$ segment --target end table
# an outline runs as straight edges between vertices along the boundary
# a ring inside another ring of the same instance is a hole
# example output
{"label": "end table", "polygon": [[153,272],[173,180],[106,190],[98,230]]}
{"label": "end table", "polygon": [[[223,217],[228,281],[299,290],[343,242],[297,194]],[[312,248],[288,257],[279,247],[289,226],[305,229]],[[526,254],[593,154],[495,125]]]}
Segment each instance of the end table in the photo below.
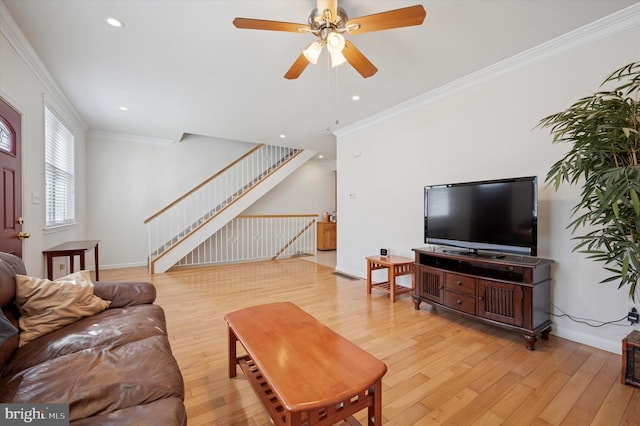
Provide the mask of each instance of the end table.
{"label": "end table", "polygon": [[69,257],[69,273],[74,272],[74,256],[80,256],[80,266],[81,270],[85,270],[85,255],[87,251],[93,249],[94,251],[96,281],[99,281],[99,247],[98,247],[100,240],[86,240],[82,241],[69,241],[51,248],[42,252],[46,256],[47,268],[47,277],[49,280],[53,280],[53,257]]}
{"label": "end table", "polygon": [[[367,257],[367,293],[371,295],[371,289],[376,288],[389,293],[391,302],[395,302],[396,295],[407,293],[413,293],[415,286],[415,279],[413,273],[413,267],[414,259],[411,258],[393,255],[383,256],[377,255]],[[388,282],[372,283],[372,270],[388,269]],[[411,288],[396,284],[396,277],[403,275],[411,275]]]}

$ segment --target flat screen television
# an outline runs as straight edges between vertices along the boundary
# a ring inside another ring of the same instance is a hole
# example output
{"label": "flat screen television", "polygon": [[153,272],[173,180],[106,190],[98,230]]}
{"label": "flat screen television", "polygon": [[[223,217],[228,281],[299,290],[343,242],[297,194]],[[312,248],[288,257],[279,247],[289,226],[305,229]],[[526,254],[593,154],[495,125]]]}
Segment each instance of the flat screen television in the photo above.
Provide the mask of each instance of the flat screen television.
{"label": "flat screen television", "polygon": [[478,255],[480,251],[486,251],[500,256],[500,253],[507,253],[537,256],[537,176],[424,186],[424,235],[425,243],[452,247],[456,247],[452,251],[459,251]]}

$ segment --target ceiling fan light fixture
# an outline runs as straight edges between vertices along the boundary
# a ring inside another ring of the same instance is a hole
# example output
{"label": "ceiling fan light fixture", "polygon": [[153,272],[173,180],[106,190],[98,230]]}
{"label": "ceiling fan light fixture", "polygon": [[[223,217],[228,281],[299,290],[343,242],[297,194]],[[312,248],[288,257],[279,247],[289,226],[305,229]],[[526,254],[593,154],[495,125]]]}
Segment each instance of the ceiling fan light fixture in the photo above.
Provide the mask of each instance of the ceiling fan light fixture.
{"label": "ceiling fan light fixture", "polygon": [[343,55],[341,51],[337,51],[339,52],[330,52],[331,60],[331,67],[335,67],[340,65],[346,62],[347,60],[345,56]]}
{"label": "ceiling fan light fixture", "polygon": [[322,50],[322,46],[320,42],[316,41],[308,46],[303,52],[304,56],[309,62],[313,64],[317,64],[320,55]]}
{"label": "ceiling fan light fixture", "polygon": [[339,33],[334,31],[330,31],[327,35],[326,40],[327,44],[327,48],[332,55],[336,53],[341,53],[345,46],[345,40],[343,35]]}

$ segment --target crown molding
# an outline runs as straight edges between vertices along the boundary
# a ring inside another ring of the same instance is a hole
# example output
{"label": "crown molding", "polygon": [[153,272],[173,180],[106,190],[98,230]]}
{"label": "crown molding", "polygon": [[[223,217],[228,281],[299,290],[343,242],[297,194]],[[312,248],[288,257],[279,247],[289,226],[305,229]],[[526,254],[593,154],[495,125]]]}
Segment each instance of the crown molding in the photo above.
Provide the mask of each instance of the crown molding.
{"label": "crown molding", "polygon": [[87,139],[92,141],[109,143],[110,142],[143,143],[161,145],[170,145],[175,143],[178,141],[167,139],[148,137],[133,135],[111,132],[95,130],[89,130],[87,133]]}
{"label": "crown molding", "polygon": [[16,23],[3,2],[0,0],[0,33],[4,35],[10,44],[33,73],[55,100],[64,110],[65,114],[72,118],[86,131],[88,127],[85,122],[76,109],[62,90],[39,57]]}
{"label": "crown molding", "polygon": [[344,136],[398,115],[435,102],[487,81],[560,55],[564,53],[636,27],[640,26],[640,2],[631,6],[527,50],[477,71],[385,110],[338,130],[333,132],[337,137]]}

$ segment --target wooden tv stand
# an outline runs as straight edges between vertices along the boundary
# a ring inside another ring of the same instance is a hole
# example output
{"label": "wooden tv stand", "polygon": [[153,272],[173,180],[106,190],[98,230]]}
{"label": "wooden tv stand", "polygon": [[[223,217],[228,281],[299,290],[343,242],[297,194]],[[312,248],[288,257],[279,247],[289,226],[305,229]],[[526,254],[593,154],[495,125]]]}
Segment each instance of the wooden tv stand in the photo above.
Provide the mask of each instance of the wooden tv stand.
{"label": "wooden tv stand", "polygon": [[520,332],[524,337],[527,349],[532,350],[539,337],[546,340],[551,330],[550,310],[550,292],[552,260],[523,256],[508,255],[497,257],[481,254],[461,254],[447,253],[441,248],[416,248],[414,265],[416,289],[413,297],[416,311],[422,302],[430,303],[435,309],[441,309],[452,312],[487,323]]}

